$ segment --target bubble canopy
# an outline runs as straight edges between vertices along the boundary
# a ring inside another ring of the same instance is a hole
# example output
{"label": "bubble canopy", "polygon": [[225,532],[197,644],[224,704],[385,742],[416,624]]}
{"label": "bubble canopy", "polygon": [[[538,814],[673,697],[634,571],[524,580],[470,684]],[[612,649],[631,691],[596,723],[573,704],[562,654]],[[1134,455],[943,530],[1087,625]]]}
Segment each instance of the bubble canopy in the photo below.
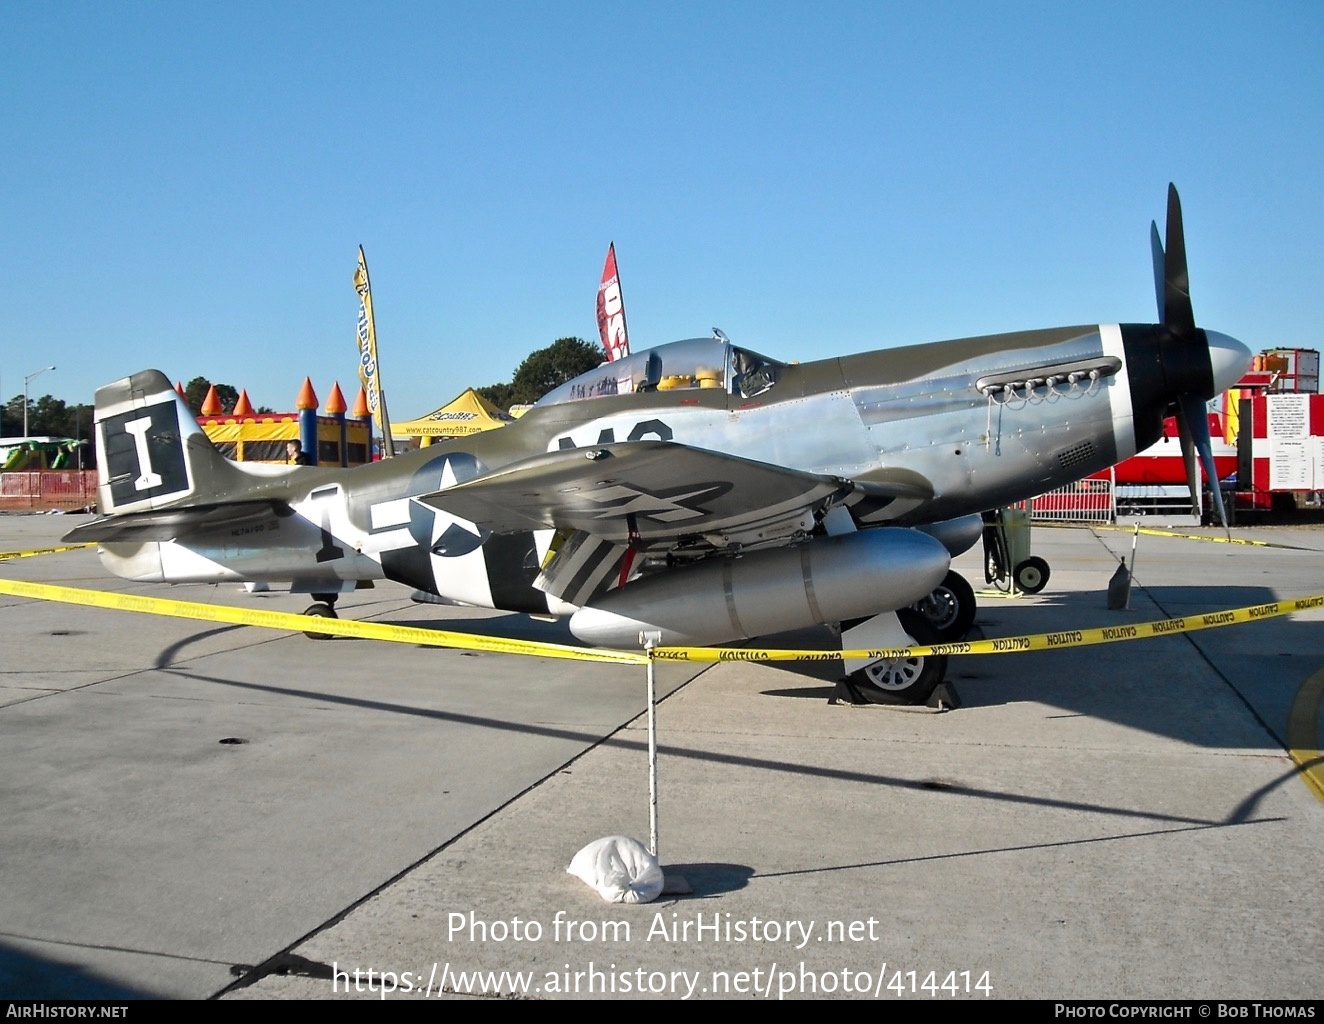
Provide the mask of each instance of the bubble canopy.
{"label": "bubble canopy", "polygon": [[784,364],[717,338],[696,338],[677,341],[633,354],[612,362],[607,362],[561,385],[542,398],[536,405],[547,406],[639,391],[697,388],[718,388],[748,398],[764,392],[774,386]]}

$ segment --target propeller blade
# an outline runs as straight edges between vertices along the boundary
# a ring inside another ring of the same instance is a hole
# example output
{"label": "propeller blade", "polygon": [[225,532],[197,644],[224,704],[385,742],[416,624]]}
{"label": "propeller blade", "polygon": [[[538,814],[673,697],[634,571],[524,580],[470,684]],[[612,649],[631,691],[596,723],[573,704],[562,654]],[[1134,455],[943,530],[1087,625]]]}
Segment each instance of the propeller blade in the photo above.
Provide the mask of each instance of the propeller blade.
{"label": "propeller blade", "polygon": [[1156,223],[1151,222],[1151,243],[1158,322],[1165,322],[1166,289],[1165,280],[1165,256],[1163,246]]}
{"label": "propeller blade", "polygon": [[1234,349],[1245,347],[1219,336],[1219,356],[1216,360],[1209,335],[1197,329],[1190,294],[1181,205],[1175,185],[1169,183],[1165,239],[1160,239],[1156,223],[1151,225],[1151,243],[1159,317],[1164,330],[1160,334],[1165,373],[1174,393],[1183,460],[1194,510],[1201,512],[1199,472],[1196,467],[1197,453],[1210,487],[1213,505],[1225,530],[1228,523],[1213,457],[1206,402],[1220,386],[1227,387],[1238,355]]}
{"label": "propeller blade", "polygon": [[1184,402],[1178,406],[1176,413],[1182,462],[1186,476],[1194,514],[1198,516],[1202,513],[1198,463],[1192,430]]}
{"label": "propeller blade", "polygon": [[[1185,456],[1188,436],[1198,454],[1210,487],[1213,504],[1218,515],[1219,523],[1231,536],[1213,457],[1207,410],[1204,401],[1195,395],[1187,394],[1180,397],[1179,424],[1182,428],[1183,455]],[[1188,471],[1194,499],[1197,494],[1195,489],[1198,485],[1192,466],[1188,461]]]}
{"label": "propeller blade", "polygon": [[1175,185],[1170,183],[1168,195],[1165,260],[1164,265],[1164,296],[1163,323],[1171,328],[1176,333],[1187,336],[1196,329],[1189,287],[1189,283],[1180,200]]}

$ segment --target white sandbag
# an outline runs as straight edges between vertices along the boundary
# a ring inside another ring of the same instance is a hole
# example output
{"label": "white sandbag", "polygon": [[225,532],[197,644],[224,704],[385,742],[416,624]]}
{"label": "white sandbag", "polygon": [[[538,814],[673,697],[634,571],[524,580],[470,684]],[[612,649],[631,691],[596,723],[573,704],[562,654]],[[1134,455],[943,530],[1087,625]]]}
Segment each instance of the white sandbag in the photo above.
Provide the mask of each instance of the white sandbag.
{"label": "white sandbag", "polygon": [[597,890],[605,901],[630,904],[651,902],[661,894],[664,884],[664,876],[657,860],[640,841],[626,836],[612,836],[593,841],[576,853],[566,871]]}

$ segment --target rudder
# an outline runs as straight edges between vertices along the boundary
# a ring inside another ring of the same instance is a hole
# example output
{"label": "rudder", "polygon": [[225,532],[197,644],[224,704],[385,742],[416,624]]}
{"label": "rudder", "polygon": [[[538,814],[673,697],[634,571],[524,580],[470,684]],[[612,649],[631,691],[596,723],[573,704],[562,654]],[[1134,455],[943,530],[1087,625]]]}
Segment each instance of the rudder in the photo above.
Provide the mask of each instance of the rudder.
{"label": "rudder", "polygon": [[182,397],[160,371],[146,370],[97,389],[95,399],[95,425],[99,456],[99,498],[101,514],[119,514],[153,510],[188,502],[219,500],[227,478],[233,475],[233,468],[204,434]]}

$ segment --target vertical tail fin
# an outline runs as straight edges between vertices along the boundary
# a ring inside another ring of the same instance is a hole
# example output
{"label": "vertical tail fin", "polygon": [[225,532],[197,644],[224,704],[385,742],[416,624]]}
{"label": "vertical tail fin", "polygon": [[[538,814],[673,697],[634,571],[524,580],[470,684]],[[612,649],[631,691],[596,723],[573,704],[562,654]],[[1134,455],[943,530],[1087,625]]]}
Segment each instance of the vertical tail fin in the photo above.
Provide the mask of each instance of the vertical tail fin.
{"label": "vertical tail fin", "polygon": [[95,428],[99,454],[99,498],[101,514],[122,514],[238,497],[231,493],[240,475],[204,434],[186,403],[162,373],[150,369],[97,389],[95,399]]}

